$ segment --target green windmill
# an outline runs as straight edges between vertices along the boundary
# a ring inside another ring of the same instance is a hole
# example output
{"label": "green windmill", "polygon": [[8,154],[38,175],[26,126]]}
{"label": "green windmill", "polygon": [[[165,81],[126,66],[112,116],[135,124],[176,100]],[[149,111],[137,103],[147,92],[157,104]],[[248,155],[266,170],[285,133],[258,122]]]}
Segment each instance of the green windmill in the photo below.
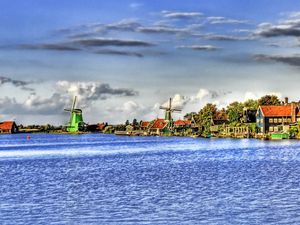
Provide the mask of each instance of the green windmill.
{"label": "green windmill", "polygon": [[181,109],[177,109],[172,107],[172,98],[169,99],[169,104],[166,108],[165,106],[160,106],[160,110],[161,109],[165,110],[165,120],[167,120],[171,122],[172,120],[172,113],[175,112],[179,112],[183,111]]}
{"label": "green windmill", "polygon": [[67,132],[74,133],[81,131],[83,131],[84,127],[84,124],[82,115],[82,111],[81,109],[75,108],[77,97],[78,96],[75,96],[73,101],[72,108],[70,109],[64,109],[64,111],[70,112],[70,120],[66,128],[67,130]]}

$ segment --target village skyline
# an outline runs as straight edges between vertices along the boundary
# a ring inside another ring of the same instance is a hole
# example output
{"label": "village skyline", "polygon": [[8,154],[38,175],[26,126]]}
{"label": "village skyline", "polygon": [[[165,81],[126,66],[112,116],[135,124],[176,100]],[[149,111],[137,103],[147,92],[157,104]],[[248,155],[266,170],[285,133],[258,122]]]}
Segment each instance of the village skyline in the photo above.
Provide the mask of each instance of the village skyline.
{"label": "village skyline", "polygon": [[20,0],[12,2],[4,0],[0,2],[0,7],[5,9],[0,16],[1,30],[0,44],[2,53],[0,57],[0,120],[14,120],[23,124],[65,124],[68,120],[68,115],[62,110],[70,106],[73,96],[78,96],[78,107],[82,108],[84,120],[90,123],[103,121],[113,124],[123,123],[128,119],[150,120],[158,117],[163,118],[163,112],[158,108],[172,96],[173,105],[182,109],[182,114],[174,114],[175,119],[182,118],[188,112],[198,111],[208,103],[216,104],[218,108],[224,108],[233,101],[243,102],[249,99],[258,99],[265,94],[275,94],[282,100],[287,95],[291,101],[298,101],[299,65],[300,3],[290,0],[284,2],[267,0],[244,2],[229,0],[198,1],[190,0],[184,2],[178,1],[113,1],[47,1],[39,2],[31,0],[25,2]]}

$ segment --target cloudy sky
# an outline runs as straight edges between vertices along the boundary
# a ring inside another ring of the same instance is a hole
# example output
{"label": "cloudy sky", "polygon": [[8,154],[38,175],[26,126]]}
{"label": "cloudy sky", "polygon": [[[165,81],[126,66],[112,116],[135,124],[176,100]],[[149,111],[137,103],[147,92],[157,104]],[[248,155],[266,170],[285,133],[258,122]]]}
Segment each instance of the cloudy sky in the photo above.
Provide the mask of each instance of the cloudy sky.
{"label": "cloudy sky", "polygon": [[0,0],[0,29],[0,120],[14,119],[19,123],[61,124],[68,121],[68,115],[63,112],[64,108],[70,106],[72,97],[78,95],[78,107],[83,108],[85,121],[91,123],[106,121],[110,123],[120,123],[128,119],[152,119],[164,115],[158,108],[172,96],[175,105],[182,108],[183,112],[176,115],[177,119],[190,111],[198,111],[206,102],[212,102],[222,107],[234,100],[243,101],[249,98],[257,98],[263,94],[274,93],[280,97],[289,96],[291,100],[299,100],[300,64],[300,2],[293,0],[253,0],[249,1],[227,0],[166,0],[136,1],[75,0],[71,1],[51,0],[38,1],[34,0]]}

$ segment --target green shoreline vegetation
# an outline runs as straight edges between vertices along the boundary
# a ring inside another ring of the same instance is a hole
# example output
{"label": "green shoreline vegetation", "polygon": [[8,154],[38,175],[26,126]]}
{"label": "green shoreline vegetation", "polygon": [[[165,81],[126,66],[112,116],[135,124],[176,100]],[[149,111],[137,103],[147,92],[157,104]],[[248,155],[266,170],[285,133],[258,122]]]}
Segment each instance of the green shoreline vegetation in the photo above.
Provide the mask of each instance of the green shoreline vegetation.
{"label": "green shoreline vegetation", "polygon": [[191,112],[186,114],[183,120],[173,120],[171,113],[175,111],[171,106],[171,98],[169,107],[161,107],[165,112],[165,119],[155,119],[151,121],[139,121],[135,119],[130,123],[128,119],[124,124],[112,125],[105,123],[92,124],[90,125],[82,123],[78,132],[70,132],[67,126],[54,126],[49,124],[43,125],[31,125],[27,126],[19,125],[13,130],[9,132],[0,132],[4,133],[46,133],[65,134],[98,133],[122,135],[133,136],[180,136],[203,137],[222,137],[245,138],[280,139],[285,139],[289,138],[300,139],[300,113],[299,102],[293,102],[289,103],[287,97],[284,102],[274,95],[266,95],[257,100],[250,99],[244,102],[232,102],[226,108],[218,109],[216,105],[211,103],[207,104],[197,112]]}

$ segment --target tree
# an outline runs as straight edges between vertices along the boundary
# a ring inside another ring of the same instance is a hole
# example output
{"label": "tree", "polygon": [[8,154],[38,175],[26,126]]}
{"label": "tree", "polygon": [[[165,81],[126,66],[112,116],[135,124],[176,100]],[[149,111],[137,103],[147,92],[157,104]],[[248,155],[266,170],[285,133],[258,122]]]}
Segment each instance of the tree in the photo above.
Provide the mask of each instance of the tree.
{"label": "tree", "polygon": [[137,119],[134,118],[132,124],[133,126],[137,126],[138,124]]}
{"label": "tree", "polygon": [[243,110],[244,106],[243,103],[237,102],[238,101],[231,103],[227,106],[227,112],[228,118],[230,122],[230,123],[239,122],[240,122],[240,118],[241,118],[243,114]]}
{"label": "tree", "polygon": [[279,99],[276,95],[266,95],[262,97],[258,100],[258,105],[280,105],[281,103]]}
{"label": "tree", "polygon": [[129,120],[126,120],[125,124],[127,127],[130,123]]}
{"label": "tree", "polygon": [[250,100],[245,101],[244,103],[244,107],[246,107],[248,109],[253,110],[257,110],[259,103],[258,105],[258,100],[248,99]]}
{"label": "tree", "polygon": [[223,107],[221,110],[217,110],[215,116],[214,114],[214,119],[223,120],[227,119],[227,116],[226,111]]}
{"label": "tree", "polygon": [[217,112],[217,108],[216,105],[209,103],[208,103],[200,110],[199,115],[200,124],[203,129],[203,134],[207,135],[210,134],[210,128],[212,119],[214,118]]}

